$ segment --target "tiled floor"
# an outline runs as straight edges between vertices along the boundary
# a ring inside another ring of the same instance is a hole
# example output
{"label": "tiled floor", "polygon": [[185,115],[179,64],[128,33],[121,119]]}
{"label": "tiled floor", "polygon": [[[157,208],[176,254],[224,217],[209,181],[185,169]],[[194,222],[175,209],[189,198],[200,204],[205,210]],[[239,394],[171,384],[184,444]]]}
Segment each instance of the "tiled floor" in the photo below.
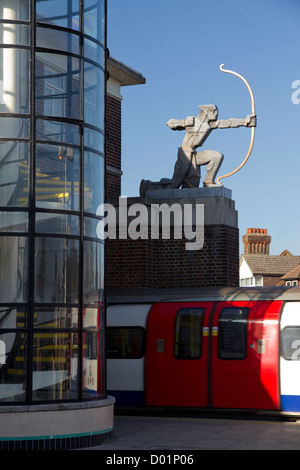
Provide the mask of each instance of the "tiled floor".
{"label": "tiled floor", "polygon": [[114,436],[112,442],[92,449],[97,450],[184,450],[251,450],[300,450],[300,422],[260,421],[231,419],[173,418],[169,417],[115,416]]}

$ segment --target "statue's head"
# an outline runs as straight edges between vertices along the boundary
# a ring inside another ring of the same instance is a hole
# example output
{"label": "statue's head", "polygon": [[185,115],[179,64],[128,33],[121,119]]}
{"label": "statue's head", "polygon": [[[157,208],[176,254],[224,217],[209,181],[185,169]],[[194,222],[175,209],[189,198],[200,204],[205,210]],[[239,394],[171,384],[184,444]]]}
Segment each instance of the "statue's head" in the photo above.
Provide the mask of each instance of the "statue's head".
{"label": "statue's head", "polygon": [[218,116],[218,109],[216,105],[200,105],[199,107],[201,111],[200,112],[198,118],[202,122],[207,115],[207,121],[213,121],[217,120]]}

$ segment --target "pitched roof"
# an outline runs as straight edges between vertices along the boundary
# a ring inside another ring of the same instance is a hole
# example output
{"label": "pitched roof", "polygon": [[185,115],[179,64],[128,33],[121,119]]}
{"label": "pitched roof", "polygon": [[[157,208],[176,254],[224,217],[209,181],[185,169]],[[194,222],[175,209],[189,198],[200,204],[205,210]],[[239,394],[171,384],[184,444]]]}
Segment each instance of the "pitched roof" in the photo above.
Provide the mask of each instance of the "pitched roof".
{"label": "pitched roof", "polygon": [[282,277],[283,280],[295,280],[300,279],[300,264],[294,268]]}
{"label": "pitched roof", "polygon": [[270,255],[265,255],[261,254],[257,255],[253,254],[248,255],[246,254],[241,254],[241,262],[243,258],[247,263],[253,274],[269,275],[278,276],[283,276],[290,271],[295,268],[300,264],[300,256],[292,256]]}

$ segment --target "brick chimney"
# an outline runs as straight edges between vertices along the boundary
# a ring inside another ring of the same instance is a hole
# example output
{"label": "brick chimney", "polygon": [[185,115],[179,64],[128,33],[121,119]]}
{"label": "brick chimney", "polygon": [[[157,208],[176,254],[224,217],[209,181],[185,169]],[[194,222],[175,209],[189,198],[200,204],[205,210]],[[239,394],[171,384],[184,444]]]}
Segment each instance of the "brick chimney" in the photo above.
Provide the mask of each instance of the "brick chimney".
{"label": "brick chimney", "polygon": [[246,234],[242,238],[244,245],[244,254],[269,254],[269,248],[271,240],[271,236],[267,234],[267,229],[253,228],[248,228]]}

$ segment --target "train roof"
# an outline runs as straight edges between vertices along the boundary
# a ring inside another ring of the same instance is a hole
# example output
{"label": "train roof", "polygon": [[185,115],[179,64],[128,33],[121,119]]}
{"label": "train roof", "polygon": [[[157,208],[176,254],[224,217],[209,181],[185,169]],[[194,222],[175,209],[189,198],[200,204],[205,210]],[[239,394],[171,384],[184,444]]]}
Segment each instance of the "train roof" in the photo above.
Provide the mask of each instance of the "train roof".
{"label": "train roof", "polygon": [[217,287],[161,289],[113,290],[107,290],[107,301],[108,305],[130,303],[142,303],[194,301],[242,301],[265,300],[272,300],[291,301],[300,300],[300,286],[286,287],[280,286],[270,287]]}

